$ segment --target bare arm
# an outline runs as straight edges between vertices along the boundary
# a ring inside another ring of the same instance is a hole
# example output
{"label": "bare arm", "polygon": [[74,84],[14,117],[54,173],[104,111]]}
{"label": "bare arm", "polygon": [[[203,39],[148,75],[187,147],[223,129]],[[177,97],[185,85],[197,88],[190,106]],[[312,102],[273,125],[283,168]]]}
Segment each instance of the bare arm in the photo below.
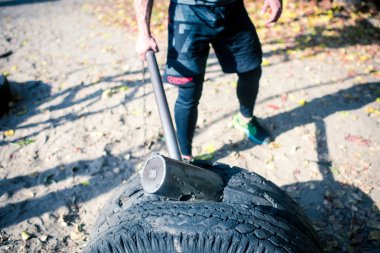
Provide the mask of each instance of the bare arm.
{"label": "bare arm", "polygon": [[150,49],[158,53],[158,48],[155,38],[151,35],[150,26],[150,21],[153,5],[153,0],[134,0],[136,16],[137,23],[138,29],[138,35],[136,45],[136,51],[144,61],[145,59],[145,53]]}
{"label": "bare arm", "polygon": [[277,22],[281,15],[282,11],[282,0],[264,0],[264,4],[262,10],[262,14],[264,14],[267,10],[269,7],[271,13],[270,18],[266,21],[266,25],[268,25],[271,23]]}

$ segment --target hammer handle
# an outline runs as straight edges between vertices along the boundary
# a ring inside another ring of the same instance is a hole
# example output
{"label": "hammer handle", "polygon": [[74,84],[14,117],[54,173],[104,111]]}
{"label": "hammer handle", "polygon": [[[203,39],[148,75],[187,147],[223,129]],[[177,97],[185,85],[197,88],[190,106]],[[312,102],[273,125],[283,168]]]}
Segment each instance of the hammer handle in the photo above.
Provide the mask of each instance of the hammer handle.
{"label": "hammer handle", "polygon": [[177,138],[173,125],[163,85],[156,59],[155,54],[151,49],[146,53],[146,57],[153,87],[156,101],[162,126],[164,131],[165,140],[168,151],[171,158],[181,161],[181,156]]}

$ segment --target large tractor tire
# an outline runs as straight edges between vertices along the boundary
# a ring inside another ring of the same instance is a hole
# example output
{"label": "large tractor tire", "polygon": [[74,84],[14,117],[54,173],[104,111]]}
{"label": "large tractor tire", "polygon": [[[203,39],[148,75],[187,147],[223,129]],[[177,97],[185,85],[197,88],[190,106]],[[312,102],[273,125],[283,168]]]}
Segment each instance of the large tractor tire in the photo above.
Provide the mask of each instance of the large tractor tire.
{"label": "large tractor tire", "polygon": [[121,186],[108,201],[102,211],[96,223],[84,252],[153,252],[157,253],[170,252],[213,252],[217,253],[228,252],[321,252],[319,241],[310,223],[298,205],[283,191],[271,182],[254,173],[239,168],[220,165],[195,164],[204,168],[212,170],[222,176],[226,184],[221,202],[203,201],[175,201],[145,193],[142,188],[138,175]]}

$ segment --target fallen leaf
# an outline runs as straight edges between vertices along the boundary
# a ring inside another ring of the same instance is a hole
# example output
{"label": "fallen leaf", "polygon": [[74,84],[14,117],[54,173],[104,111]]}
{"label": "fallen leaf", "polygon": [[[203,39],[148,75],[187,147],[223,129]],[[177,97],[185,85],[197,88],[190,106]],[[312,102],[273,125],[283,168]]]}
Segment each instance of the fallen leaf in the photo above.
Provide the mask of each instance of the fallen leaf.
{"label": "fallen leaf", "polygon": [[105,90],[104,90],[101,97],[102,97],[102,99],[108,98],[112,96],[113,94],[111,89],[107,89]]}
{"label": "fallen leaf", "polygon": [[372,75],[376,77],[380,77],[380,71],[374,71],[376,72],[372,72]]}
{"label": "fallen leaf", "polygon": [[24,146],[28,145],[34,142],[35,142],[35,140],[29,139],[25,139],[18,141],[15,143],[23,147]]}
{"label": "fallen leaf", "polygon": [[366,111],[369,113],[374,113],[375,111],[375,109],[373,107],[369,106],[366,108]]}
{"label": "fallen leaf", "polygon": [[121,91],[125,91],[129,90],[129,87],[124,85],[122,86],[120,86],[119,89]]}
{"label": "fallen leaf", "polygon": [[4,132],[4,135],[8,137],[13,136],[15,132],[14,130],[8,130]]}
{"label": "fallen leaf", "polygon": [[380,116],[380,110],[374,108],[370,106],[369,105],[366,109],[366,110],[368,114]]}
{"label": "fallen leaf", "polygon": [[194,159],[197,160],[209,160],[213,159],[214,155],[214,154],[216,150],[214,146],[215,145],[209,144],[211,145],[208,145],[204,147],[202,153],[204,153],[200,155],[195,157]]}
{"label": "fallen leaf", "polygon": [[350,116],[350,112],[346,111],[343,111],[339,113],[342,118],[348,118],[346,117]]}
{"label": "fallen leaf", "polygon": [[262,61],[262,66],[269,66],[270,64],[269,60],[268,60],[264,58]]}
{"label": "fallen leaf", "polygon": [[281,100],[284,104],[287,100],[288,98],[288,95],[287,94],[283,94],[282,96],[281,94]]}
{"label": "fallen leaf", "polygon": [[374,231],[370,231],[368,238],[370,240],[375,241],[379,241],[380,239],[380,231],[378,230]]}
{"label": "fallen leaf", "polygon": [[366,73],[370,74],[371,73],[375,72],[376,71],[374,67],[374,66],[371,65],[366,68]]}
{"label": "fallen leaf", "polygon": [[371,145],[371,141],[364,138],[360,136],[357,136],[349,134],[349,135],[346,136],[345,139],[347,141],[357,144],[361,146],[365,146],[369,147]]}
{"label": "fallen leaf", "polygon": [[90,181],[86,180],[80,183],[81,185],[86,186],[90,185]]}
{"label": "fallen leaf", "polygon": [[278,110],[281,108],[279,106],[272,104],[268,104],[267,107],[274,110]]}
{"label": "fallen leaf", "polygon": [[134,116],[139,116],[143,113],[141,111],[135,110],[130,113]]}
{"label": "fallen leaf", "polygon": [[357,74],[358,73],[354,70],[349,70],[348,72],[348,76],[351,77],[355,77]]}
{"label": "fallen leaf", "polygon": [[280,144],[279,144],[275,142],[271,142],[269,145],[270,149],[277,149],[281,147]]}
{"label": "fallen leaf", "polygon": [[366,55],[363,55],[359,57],[360,61],[367,61],[371,58],[370,57]]}
{"label": "fallen leaf", "polygon": [[41,235],[39,238],[41,242],[46,242],[48,238],[48,236],[46,235]]}
{"label": "fallen leaf", "polygon": [[40,173],[36,171],[37,172],[33,172],[29,174],[31,177],[37,177]]}
{"label": "fallen leaf", "polygon": [[25,241],[29,239],[30,238],[30,234],[25,231],[22,231],[21,234],[22,239]]}
{"label": "fallen leaf", "polygon": [[300,169],[296,169],[293,171],[293,175],[300,175],[301,174],[301,170]]}
{"label": "fallen leaf", "polygon": [[302,99],[298,101],[298,104],[301,106],[303,106],[308,102],[304,99]]}
{"label": "fallen leaf", "polygon": [[340,173],[339,169],[333,166],[331,167],[330,168],[330,169],[333,175],[339,175]]}

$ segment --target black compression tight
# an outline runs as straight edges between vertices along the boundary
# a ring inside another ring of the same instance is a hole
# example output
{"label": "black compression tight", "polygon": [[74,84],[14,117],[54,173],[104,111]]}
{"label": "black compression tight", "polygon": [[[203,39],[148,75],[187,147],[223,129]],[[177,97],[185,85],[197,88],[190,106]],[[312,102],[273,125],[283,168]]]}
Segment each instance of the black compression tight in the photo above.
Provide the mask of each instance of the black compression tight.
{"label": "black compression tight", "polygon": [[239,77],[236,91],[240,106],[240,111],[243,116],[249,118],[253,117],[253,111],[255,103],[259,89],[259,82],[261,77],[262,71],[260,67],[250,71],[243,73],[239,73],[238,76]]}

